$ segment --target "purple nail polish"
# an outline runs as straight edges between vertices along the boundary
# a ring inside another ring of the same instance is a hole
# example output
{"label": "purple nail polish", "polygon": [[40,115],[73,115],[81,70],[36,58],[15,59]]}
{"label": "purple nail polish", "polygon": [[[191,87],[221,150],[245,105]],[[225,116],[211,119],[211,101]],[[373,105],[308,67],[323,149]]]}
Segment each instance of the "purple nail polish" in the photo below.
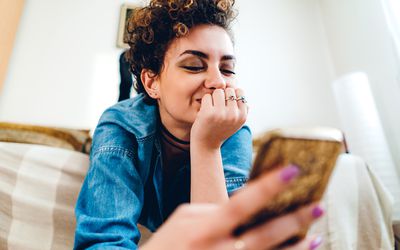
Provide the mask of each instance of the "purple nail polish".
{"label": "purple nail polish", "polygon": [[324,213],[323,207],[322,209],[318,204],[317,206],[313,208],[312,212],[312,216],[315,218],[318,218],[321,217]]}
{"label": "purple nail polish", "polygon": [[284,168],[281,173],[281,178],[284,182],[288,182],[295,178],[300,172],[299,168],[296,166],[291,164]]}
{"label": "purple nail polish", "polygon": [[324,239],[320,236],[319,236],[313,240],[310,245],[310,250],[314,250],[318,248],[321,244],[323,240]]}

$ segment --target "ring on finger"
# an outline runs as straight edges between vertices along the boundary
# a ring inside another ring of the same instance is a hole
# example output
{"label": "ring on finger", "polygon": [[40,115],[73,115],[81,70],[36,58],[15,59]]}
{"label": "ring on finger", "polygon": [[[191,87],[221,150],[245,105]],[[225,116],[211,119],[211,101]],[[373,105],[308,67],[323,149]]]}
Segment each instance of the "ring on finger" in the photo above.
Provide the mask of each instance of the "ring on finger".
{"label": "ring on finger", "polygon": [[235,96],[232,95],[228,97],[224,100],[227,101],[230,100],[228,101],[233,101],[237,100]]}
{"label": "ring on finger", "polygon": [[246,245],[244,241],[240,239],[237,239],[234,243],[234,250],[246,250]]}
{"label": "ring on finger", "polygon": [[247,101],[244,96],[239,96],[241,97],[236,98],[236,101],[242,101],[242,103],[247,103]]}

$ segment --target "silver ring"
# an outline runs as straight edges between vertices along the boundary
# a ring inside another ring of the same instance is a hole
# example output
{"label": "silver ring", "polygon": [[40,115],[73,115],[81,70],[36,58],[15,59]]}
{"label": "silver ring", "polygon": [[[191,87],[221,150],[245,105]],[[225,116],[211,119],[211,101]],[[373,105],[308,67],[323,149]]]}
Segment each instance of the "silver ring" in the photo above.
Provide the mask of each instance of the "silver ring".
{"label": "silver ring", "polygon": [[233,101],[237,100],[235,96],[231,95],[233,96],[230,96],[224,100],[227,101],[230,100],[228,101]]}
{"label": "silver ring", "polygon": [[234,250],[246,250],[246,245],[244,241],[240,239],[236,240],[234,243],[234,247],[233,245]]}
{"label": "silver ring", "polygon": [[244,96],[239,96],[241,97],[236,98],[236,101],[242,101],[242,103],[247,103],[247,101]]}

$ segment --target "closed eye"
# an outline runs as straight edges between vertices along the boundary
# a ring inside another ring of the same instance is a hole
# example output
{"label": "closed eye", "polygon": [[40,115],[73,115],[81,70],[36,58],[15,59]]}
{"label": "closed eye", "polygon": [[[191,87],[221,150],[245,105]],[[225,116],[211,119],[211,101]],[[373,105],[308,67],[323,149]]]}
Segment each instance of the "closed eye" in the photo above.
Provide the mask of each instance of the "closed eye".
{"label": "closed eye", "polygon": [[237,74],[235,72],[230,70],[224,69],[220,69],[221,72],[227,75],[232,75]]}
{"label": "closed eye", "polygon": [[183,66],[181,67],[189,71],[195,72],[199,72],[205,69],[205,67],[201,67],[189,66]]}

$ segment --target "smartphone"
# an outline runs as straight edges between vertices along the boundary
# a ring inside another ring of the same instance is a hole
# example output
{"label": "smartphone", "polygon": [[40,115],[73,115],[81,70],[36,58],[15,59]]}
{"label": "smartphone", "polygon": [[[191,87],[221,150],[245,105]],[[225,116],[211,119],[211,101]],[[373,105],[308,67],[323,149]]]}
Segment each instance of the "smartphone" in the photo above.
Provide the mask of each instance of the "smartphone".
{"label": "smartphone", "polygon": [[[270,171],[276,168],[293,164],[300,168],[300,174],[289,186],[286,190],[280,193],[256,215],[252,219],[235,230],[234,233],[237,236],[249,229],[257,226],[268,220],[291,212],[305,205],[321,200],[338,156],[343,150],[343,134],[339,129],[324,127],[314,127],[310,128],[285,128],[273,130],[268,132],[255,141],[255,145],[256,154],[250,174],[249,182],[264,173]],[[308,229],[305,230],[280,246],[292,244],[305,237]]]}

